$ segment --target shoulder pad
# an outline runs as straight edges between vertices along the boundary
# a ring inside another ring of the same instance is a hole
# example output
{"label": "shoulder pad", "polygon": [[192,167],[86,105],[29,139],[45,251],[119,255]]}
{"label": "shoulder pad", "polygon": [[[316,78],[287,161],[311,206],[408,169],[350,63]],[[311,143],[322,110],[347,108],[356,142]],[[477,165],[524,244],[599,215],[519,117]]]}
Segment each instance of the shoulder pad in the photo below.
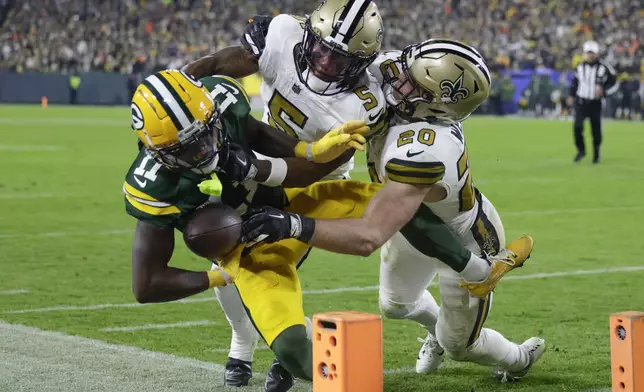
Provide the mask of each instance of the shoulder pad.
{"label": "shoulder pad", "polygon": [[305,27],[306,18],[289,14],[280,14],[272,19],[269,31],[266,37],[269,39],[277,39],[281,41],[289,34],[299,34],[303,33],[304,25]]}
{"label": "shoulder pad", "polygon": [[384,84],[384,77],[386,74],[390,74],[390,76],[398,76],[400,71],[396,65],[395,61],[399,58],[402,52],[398,50],[390,50],[382,53],[370,64],[368,68],[368,72],[376,78],[381,86]]}

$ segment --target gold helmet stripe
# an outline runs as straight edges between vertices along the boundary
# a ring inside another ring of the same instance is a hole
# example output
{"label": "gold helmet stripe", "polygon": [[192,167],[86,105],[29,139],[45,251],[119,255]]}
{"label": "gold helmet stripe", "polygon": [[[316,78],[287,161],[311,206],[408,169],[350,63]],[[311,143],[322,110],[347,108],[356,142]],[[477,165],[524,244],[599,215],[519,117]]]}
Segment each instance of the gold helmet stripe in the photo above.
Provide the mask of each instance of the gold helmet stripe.
{"label": "gold helmet stripe", "polygon": [[372,0],[349,0],[339,18],[340,23],[340,27],[334,27],[331,37],[335,42],[339,40],[338,34],[342,36],[341,42],[344,44],[348,44],[353,35],[354,31]]}
{"label": "gold helmet stripe", "polygon": [[150,75],[143,81],[143,85],[149,89],[152,94],[156,97],[158,101],[171,119],[176,128],[180,130],[188,127],[191,123],[176,101],[176,100],[165,86],[156,75]]}
{"label": "gold helmet stripe", "polygon": [[440,52],[441,53],[447,52],[463,58],[478,66],[478,67],[482,72],[488,83],[491,84],[491,77],[488,69],[482,57],[475,51],[471,48],[461,44],[445,40],[438,40],[436,41],[430,41],[425,45],[420,46],[414,58],[418,58],[428,54]]}

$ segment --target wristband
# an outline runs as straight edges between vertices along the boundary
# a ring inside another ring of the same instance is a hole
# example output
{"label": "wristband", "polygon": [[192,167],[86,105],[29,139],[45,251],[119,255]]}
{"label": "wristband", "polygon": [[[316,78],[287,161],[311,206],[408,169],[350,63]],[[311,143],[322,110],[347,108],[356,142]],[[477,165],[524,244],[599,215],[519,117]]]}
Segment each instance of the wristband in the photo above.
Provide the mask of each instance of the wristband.
{"label": "wristband", "polygon": [[303,141],[299,141],[301,142],[298,142],[294,149],[295,155],[297,157],[301,158],[305,158],[310,161],[313,161],[312,143],[308,143]]}
{"label": "wristband", "polygon": [[303,216],[299,216],[300,220],[301,228],[301,232],[298,238],[301,242],[307,243],[311,240],[314,234],[315,230],[315,219],[310,218]]}
{"label": "wristband", "polygon": [[313,160],[312,143],[308,143],[307,146],[306,152],[306,156],[307,160],[313,162]]}
{"label": "wristband", "polygon": [[283,183],[285,179],[287,174],[288,168],[287,164],[285,160],[280,158],[270,159],[271,164],[271,168],[270,173],[267,179],[262,183],[270,187],[275,187],[279,186]]}

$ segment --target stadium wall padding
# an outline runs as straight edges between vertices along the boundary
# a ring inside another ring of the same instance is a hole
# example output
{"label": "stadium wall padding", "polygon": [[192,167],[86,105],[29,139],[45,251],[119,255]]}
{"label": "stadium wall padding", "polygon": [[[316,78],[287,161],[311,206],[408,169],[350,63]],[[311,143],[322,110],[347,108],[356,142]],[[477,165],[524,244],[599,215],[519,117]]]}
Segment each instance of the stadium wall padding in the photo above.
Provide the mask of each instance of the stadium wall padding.
{"label": "stadium wall padding", "polygon": [[[31,72],[18,74],[16,73],[0,72],[0,102],[7,103],[40,103],[42,97],[46,96],[50,104],[69,104],[71,93],[69,83],[69,75],[58,73],[43,73]],[[90,72],[77,74],[81,79],[81,84],[77,93],[77,103],[88,105],[124,105],[129,104],[130,98],[127,87],[128,75],[110,73]]]}
{"label": "stadium wall padding", "polygon": [[[47,96],[49,104],[68,104],[70,100],[69,74],[56,73],[24,73],[20,74],[5,72],[0,72],[0,102],[7,103],[40,103],[43,96]],[[78,104],[91,105],[129,105],[130,97],[128,90],[128,75],[113,73],[89,72],[77,74],[81,77],[81,83],[77,97]],[[516,87],[514,101],[509,109],[512,113],[517,110],[517,104],[522,92],[526,89],[535,71],[531,70],[524,70],[520,71],[507,71]],[[251,93],[258,94],[260,79],[255,77],[243,80]],[[554,83],[558,81],[560,73],[555,71],[538,71],[549,73]]]}

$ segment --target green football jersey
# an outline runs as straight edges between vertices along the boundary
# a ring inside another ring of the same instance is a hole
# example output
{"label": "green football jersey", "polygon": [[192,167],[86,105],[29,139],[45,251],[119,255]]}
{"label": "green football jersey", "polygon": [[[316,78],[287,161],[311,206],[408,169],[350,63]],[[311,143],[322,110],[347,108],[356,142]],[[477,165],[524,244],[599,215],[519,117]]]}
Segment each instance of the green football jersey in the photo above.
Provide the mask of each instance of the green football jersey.
{"label": "green football jersey", "polygon": [[[138,219],[160,227],[175,228],[182,230],[190,213],[209,200],[209,196],[200,192],[198,184],[207,178],[202,175],[186,170],[180,172],[169,169],[155,161],[142,147],[127,173],[123,187],[126,210],[128,214]],[[214,100],[218,102],[221,113],[221,119],[229,141],[239,144],[250,154],[254,156],[247,142],[245,132],[251,109],[247,95],[242,86],[235,80],[224,76],[210,76],[200,80],[210,92]],[[247,207],[266,205],[282,207],[286,204],[286,197],[282,187],[269,187],[253,182],[241,185],[228,179],[224,173],[217,175],[223,186],[221,201],[243,213]]]}

